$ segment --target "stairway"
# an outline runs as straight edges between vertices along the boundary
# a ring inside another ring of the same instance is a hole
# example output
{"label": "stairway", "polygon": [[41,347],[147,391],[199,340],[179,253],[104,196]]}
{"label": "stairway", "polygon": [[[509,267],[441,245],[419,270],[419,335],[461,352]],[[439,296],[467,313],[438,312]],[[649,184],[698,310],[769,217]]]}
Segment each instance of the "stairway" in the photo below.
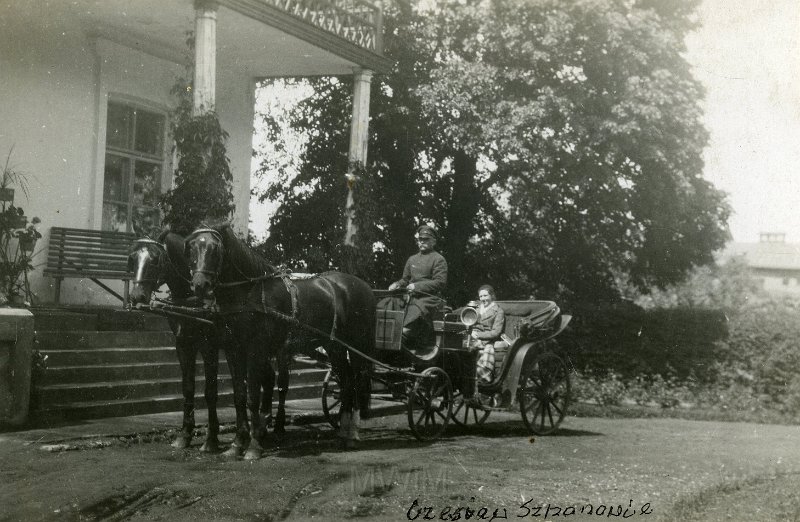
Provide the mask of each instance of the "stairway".
{"label": "stairway", "polygon": [[[39,351],[47,357],[47,368],[41,381],[35,384],[32,418],[41,422],[122,416],[182,410],[181,373],[174,346],[174,338],[164,318],[142,312],[94,307],[70,307],[48,308],[32,308]],[[312,363],[296,361],[291,372],[288,399],[319,398],[325,370],[314,367]],[[220,354],[218,407],[233,405],[232,385],[224,354]],[[202,358],[198,355],[196,374],[195,407],[205,409],[203,367]]]}

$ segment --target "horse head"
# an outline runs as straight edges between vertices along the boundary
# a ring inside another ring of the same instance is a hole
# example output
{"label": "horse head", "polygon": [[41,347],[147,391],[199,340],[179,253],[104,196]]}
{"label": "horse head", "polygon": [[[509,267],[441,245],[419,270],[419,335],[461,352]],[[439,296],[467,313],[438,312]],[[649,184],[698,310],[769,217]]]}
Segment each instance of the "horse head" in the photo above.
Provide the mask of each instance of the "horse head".
{"label": "horse head", "polygon": [[221,234],[213,228],[201,228],[196,230],[185,239],[185,253],[191,274],[192,287],[196,296],[206,300],[214,297],[214,290],[218,283],[223,262],[223,240]]}
{"label": "horse head", "polygon": [[130,296],[131,304],[149,303],[153,292],[164,283],[165,266],[167,255],[165,246],[157,241],[150,239],[139,239],[134,242],[128,258],[128,270],[134,274]]}

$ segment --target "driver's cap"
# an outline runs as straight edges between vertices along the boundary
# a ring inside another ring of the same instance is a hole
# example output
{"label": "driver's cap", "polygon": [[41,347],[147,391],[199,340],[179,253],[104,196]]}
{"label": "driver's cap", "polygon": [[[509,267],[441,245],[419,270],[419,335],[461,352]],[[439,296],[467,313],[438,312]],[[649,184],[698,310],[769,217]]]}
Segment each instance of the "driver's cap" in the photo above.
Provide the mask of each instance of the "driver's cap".
{"label": "driver's cap", "polygon": [[422,225],[417,229],[416,236],[418,238],[426,238],[424,237],[430,238],[436,240],[437,238],[435,231],[432,227],[426,225]]}

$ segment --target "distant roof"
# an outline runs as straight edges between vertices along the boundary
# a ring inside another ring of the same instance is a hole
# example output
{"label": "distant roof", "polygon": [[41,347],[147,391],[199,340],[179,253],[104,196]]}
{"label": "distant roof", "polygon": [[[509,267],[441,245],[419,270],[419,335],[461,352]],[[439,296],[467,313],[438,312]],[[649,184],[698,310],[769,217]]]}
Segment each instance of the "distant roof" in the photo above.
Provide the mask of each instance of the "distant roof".
{"label": "distant roof", "polygon": [[728,244],[722,255],[723,260],[733,257],[744,257],[748,265],[754,268],[800,270],[800,244],[794,243],[774,242],[740,243],[733,242]]}

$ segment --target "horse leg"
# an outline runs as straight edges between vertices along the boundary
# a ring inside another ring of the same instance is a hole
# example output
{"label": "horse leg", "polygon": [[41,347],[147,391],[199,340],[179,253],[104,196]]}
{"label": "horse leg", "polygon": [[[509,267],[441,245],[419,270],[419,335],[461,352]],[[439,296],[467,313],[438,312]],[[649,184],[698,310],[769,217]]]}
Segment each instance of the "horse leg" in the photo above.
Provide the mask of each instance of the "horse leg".
{"label": "horse leg", "polygon": [[265,430],[260,410],[261,390],[262,386],[266,379],[265,374],[265,357],[263,353],[259,353],[260,343],[253,342],[248,346],[247,377],[247,401],[248,409],[251,415],[251,421],[250,440],[244,455],[245,460],[255,460],[261,458],[263,452],[263,448],[261,442]]}
{"label": "horse leg", "polygon": [[369,405],[371,393],[371,372],[369,367],[362,367],[354,369],[354,384],[353,389],[355,393],[354,402],[354,409],[351,420],[348,440],[352,441],[353,445],[361,440],[359,434],[361,418],[367,418],[369,414]]}
{"label": "horse leg", "polygon": [[234,403],[236,414],[236,432],[232,445],[224,454],[230,457],[237,457],[241,456],[248,441],[250,429],[247,414],[247,390],[245,386],[246,368],[246,361],[241,344],[236,339],[230,338],[220,342],[217,346],[224,346],[226,358],[233,382],[234,398]]}
{"label": "horse leg", "polygon": [[206,342],[202,351],[205,375],[205,397],[208,414],[208,430],[205,442],[201,448],[201,452],[217,452],[219,449],[219,442],[218,438],[219,428],[219,421],[217,413],[218,385],[218,368],[219,364],[218,355],[218,350],[214,344]]}
{"label": "horse leg", "polygon": [[195,425],[194,401],[195,385],[196,351],[196,346],[191,339],[187,339],[184,335],[180,334],[176,337],[176,350],[180,366],[182,379],[182,391],[184,400],[183,405],[183,417],[181,429],[172,444],[173,448],[183,449],[188,448],[191,442]]}
{"label": "horse leg", "polygon": [[273,425],[272,405],[272,400],[275,383],[275,373],[268,360],[265,370],[265,381],[263,384],[261,392],[261,402],[260,411],[265,420],[265,426],[270,427]]}
{"label": "horse leg", "polygon": [[289,363],[287,355],[288,351],[284,345],[284,349],[278,357],[278,392],[279,400],[276,423],[274,433],[280,436],[285,433],[286,415],[285,404],[289,386]]}

